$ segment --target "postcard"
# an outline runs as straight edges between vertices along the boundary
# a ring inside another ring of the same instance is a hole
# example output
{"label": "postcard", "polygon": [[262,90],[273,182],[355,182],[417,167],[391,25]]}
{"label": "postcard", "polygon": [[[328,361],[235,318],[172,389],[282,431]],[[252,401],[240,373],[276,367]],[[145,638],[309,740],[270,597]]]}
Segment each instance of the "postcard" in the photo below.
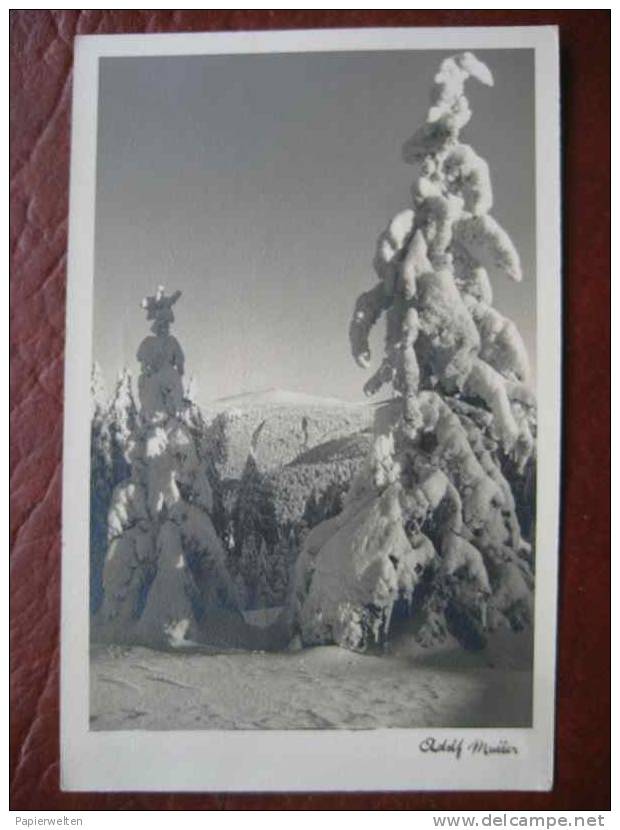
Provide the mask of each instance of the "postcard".
{"label": "postcard", "polygon": [[553,771],[561,390],[561,308],[558,44],[554,27],[382,29],[78,37],[74,73],[66,359],[63,519],[61,751],[63,789],[109,791],[544,790],[552,787]]}

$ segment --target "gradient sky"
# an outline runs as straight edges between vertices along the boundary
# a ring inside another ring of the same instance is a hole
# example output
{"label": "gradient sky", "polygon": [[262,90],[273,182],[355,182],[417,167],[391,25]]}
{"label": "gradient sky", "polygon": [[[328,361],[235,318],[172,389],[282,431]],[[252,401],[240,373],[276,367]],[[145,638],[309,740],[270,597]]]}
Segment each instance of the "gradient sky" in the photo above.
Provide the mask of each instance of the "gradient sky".
{"label": "gradient sky", "polygon": [[[108,388],[123,365],[137,374],[135,352],[149,329],[139,302],[159,284],[182,290],[173,331],[185,350],[187,371],[197,379],[199,402],[271,386],[356,401],[369,374],[355,366],[348,347],[348,325],[355,298],[377,281],[372,268],[376,237],[394,213],[408,206],[412,169],[401,161],[401,145],[425,119],[431,81],[446,52],[430,51],[112,58],[101,59],[98,128],[95,263],[94,358],[100,363]],[[509,233],[522,259],[524,282],[494,284],[495,306],[517,322],[535,364],[535,277],[534,60],[533,50],[477,50],[494,74],[495,86],[489,89],[470,80],[467,92],[474,116],[461,135],[490,165],[495,198],[493,214]],[[382,357],[382,325],[373,336],[375,365]]]}

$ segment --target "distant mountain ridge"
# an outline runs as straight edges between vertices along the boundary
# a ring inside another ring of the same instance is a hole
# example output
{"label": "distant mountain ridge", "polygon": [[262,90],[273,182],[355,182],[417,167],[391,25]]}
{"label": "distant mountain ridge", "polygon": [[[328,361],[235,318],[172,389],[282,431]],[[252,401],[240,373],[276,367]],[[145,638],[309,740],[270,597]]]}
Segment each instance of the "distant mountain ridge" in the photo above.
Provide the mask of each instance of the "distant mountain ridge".
{"label": "distant mountain ridge", "polygon": [[338,398],[317,396],[312,394],[283,389],[276,387],[269,387],[255,391],[245,392],[212,400],[206,403],[203,408],[205,412],[233,408],[239,408],[244,409],[258,407],[288,407],[331,408],[335,407],[352,408],[363,408],[369,405],[364,401],[346,401]]}

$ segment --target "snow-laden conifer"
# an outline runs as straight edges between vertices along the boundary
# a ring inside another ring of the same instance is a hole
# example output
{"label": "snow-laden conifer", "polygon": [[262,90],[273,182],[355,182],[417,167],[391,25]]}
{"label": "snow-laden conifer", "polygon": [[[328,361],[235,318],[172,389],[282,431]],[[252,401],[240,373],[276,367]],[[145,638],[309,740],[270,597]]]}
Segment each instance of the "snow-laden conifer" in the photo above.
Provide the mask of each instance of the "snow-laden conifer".
{"label": "snow-laden conifer", "polygon": [[365,388],[368,395],[391,387],[393,398],[377,407],[374,447],[362,473],[354,480],[341,512],[311,530],[296,567],[294,621],[305,643],[335,642],[358,650],[388,638],[395,611],[407,620],[422,643],[450,632],[465,645],[482,645],[488,632],[505,625],[517,630],[530,619],[533,583],[531,545],[522,537],[512,489],[520,490],[523,515],[522,477],[531,477],[535,448],[535,407],[526,348],[515,324],[493,306],[492,282],[499,279],[522,280],[521,262],[509,235],[491,214],[493,199],[489,166],[460,136],[472,113],[463,90],[469,78],[492,87],[492,72],[470,52],[444,59],[434,80],[427,120],[403,146],[404,160],[414,165],[411,204],[395,216],[378,238],[374,261],[378,282],[357,299],[349,331],[353,356],[362,368],[372,365],[368,334],[383,314],[386,319],[385,354]]}
{"label": "snow-laden conifer", "polygon": [[[209,477],[209,465],[200,442],[202,427],[198,410],[183,396],[184,355],[180,344],[168,331],[174,319],[172,305],[179,299],[180,291],[167,298],[162,287],[142,304],[153,323],[152,333],[141,342],[137,356],[142,369],[138,378],[139,410],[127,406],[133,400],[129,375],[122,373],[111,408],[117,415],[112,419],[124,447],[129,475],[115,487],[107,519],[108,544],[103,573],[103,599],[97,615],[96,635],[99,639],[164,646],[179,646],[222,638],[222,631],[214,631],[214,611],[227,609],[234,620],[240,620],[236,591],[226,568],[225,551],[213,523],[214,497]],[[221,628],[226,629],[226,620],[221,618]]]}

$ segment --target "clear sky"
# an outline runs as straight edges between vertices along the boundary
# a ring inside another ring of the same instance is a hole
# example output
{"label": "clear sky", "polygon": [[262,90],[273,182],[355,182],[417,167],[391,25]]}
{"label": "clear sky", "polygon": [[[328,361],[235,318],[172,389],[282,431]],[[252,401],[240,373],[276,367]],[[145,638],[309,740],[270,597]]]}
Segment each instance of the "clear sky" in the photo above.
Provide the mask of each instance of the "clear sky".
{"label": "clear sky", "polygon": [[[174,332],[185,350],[187,371],[197,379],[199,402],[271,386],[356,401],[368,374],[356,366],[349,353],[348,326],[355,298],[377,281],[372,268],[376,237],[394,213],[408,206],[412,169],[401,160],[401,145],[425,119],[432,79],[446,52],[430,51],[112,58],[100,60],[95,266],[94,353],[109,387],[123,365],[136,372],[135,352],[149,329],[139,302],[159,284],[184,291],[176,306]],[[522,259],[524,282],[495,284],[495,306],[517,322],[535,364],[535,277],[534,60],[532,50],[477,50],[495,76],[493,89],[470,80],[467,92],[474,116],[461,135],[490,165],[495,197],[493,214],[508,231]],[[373,337],[375,363],[382,358],[382,325]]]}

